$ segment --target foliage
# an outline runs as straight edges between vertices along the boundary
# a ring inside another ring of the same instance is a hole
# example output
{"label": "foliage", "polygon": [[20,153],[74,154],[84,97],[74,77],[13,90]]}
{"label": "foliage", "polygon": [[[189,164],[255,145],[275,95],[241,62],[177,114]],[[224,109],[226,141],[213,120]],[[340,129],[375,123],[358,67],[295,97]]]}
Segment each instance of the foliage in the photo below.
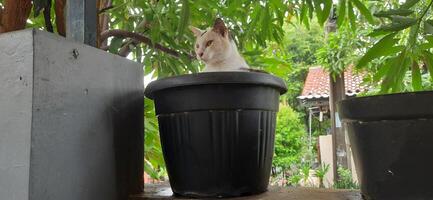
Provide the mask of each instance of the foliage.
{"label": "foliage", "polygon": [[319,62],[334,78],[343,72],[345,68],[353,64],[358,58],[359,54],[356,50],[363,46],[364,42],[362,42],[359,36],[359,32],[355,32],[351,30],[347,26],[339,29],[338,32],[331,32],[328,36],[327,41],[319,51],[317,55]]}
{"label": "foliage", "polygon": [[[120,53],[129,48],[132,52],[131,57],[145,65],[146,75],[155,70],[154,77],[161,77],[198,71],[201,65],[189,57],[194,37],[185,29],[189,24],[203,28],[210,26],[216,17],[223,17],[230,28],[241,51],[254,67],[267,68],[270,72],[284,70],[289,63],[274,56],[267,56],[266,47],[272,42],[281,47],[284,32],[283,28],[285,24],[290,24],[295,16],[301,23],[310,25],[312,19],[315,15],[319,24],[323,25],[331,12],[332,6],[332,0],[303,0],[297,1],[277,0],[261,1],[239,0],[216,1],[198,0],[181,0],[177,1],[163,0],[140,1],[134,0],[112,0],[113,8],[103,11],[110,15],[110,29],[119,29],[137,33],[149,38],[152,43],[142,44],[135,40],[118,38],[110,39],[109,51],[113,53]],[[360,0],[355,0],[344,4],[353,4],[353,8],[344,13],[355,14],[357,10],[369,19],[371,15]],[[156,49],[155,44],[161,45],[181,54],[175,57],[166,51]],[[34,8],[37,12],[46,4],[47,0],[37,0]],[[353,15],[346,15],[342,20],[348,18]],[[273,70],[276,66],[278,70]]]}
{"label": "foliage", "polygon": [[[223,17],[231,29],[241,51],[255,67],[267,70],[279,75],[290,67],[288,60],[275,55],[269,54],[269,46],[274,45],[281,50],[284,33],[283,27],[296,21],[309,28],[313,19],[322,25],[336,12],[338,28],[347,26],[354,30],[360,30],[365,22],[371,25],[380,25],[370,36],[383,37],[370,48],[362,49],[361,53],[366,52],[363,58],[359,61],[357,66],[372,69],[377,74],[375,78],[370,80],[383,83],[381,93],[398,92],[403,90],[403,81],[406,71],[412,71],[412,86],[414,91],[422,90],[422,75],[419,67],[422,62],[429,71],[433,70],[433,55],[430,50],[433,46],[433,21],[431,15],[432,0],[410,0],[400,5],[398,0],[378,1],[356,0],[339,0],[335,6],[333,0],[298,0],[294,1],[280,0],[259,1],[239,0],[214,1],[196,0],[181,0],[177,1],[161,0],[142,1],[132,0],[112,0],[113,7],[105,10],[102,14],[110,14],[110,29],[119,29],[140,34],[148,38],[149,42],[142,43],[133,39],[123,39],[118,37],[110,39],[109,51],[115,53],[126,52],[132,52],[131,57],[145,65],[146,75],[155,70],[154,77],[161,77],[185,73],[197,72],[201,66],[191,55],[191,44],[194,39],[187,29],[187,25],[193,25],[203,28],[209,26],[216,17]],[[346,63],[346,57],[350,58],[351,51],[344,51],[352,45],[338,45],[338,42],[330,42],[327,50],[337,48],[322,55],[322,60],[332,72],[340,71]],[[34,6],[35,15],[42,10],[49,0],[34,0]],[[42,28],[41,20],[42,16],[32,19],[32,26]],[[374,10],[377,18],[373,18],[370,9]],[[371,62],[379,58],[384,62]],[[167,49],[156,48],[159,44]],[[357,31],[355,35],[363,35]],[[371,64],[378,66],[372,68]],[[348,42],[352,40],[341,40]]]}
{"label": "foliage", "polygon": [[[413,91],[419,91],[423,89],[423,81],[420,64],[421,63],[425,64],[433,80],[433,56],[430,49],[433,48],[433,25],[431,17],[433,0],[409,0],[400,5],[388,5],[385,9],[375,13],[375,16],[381,20],[381,25],[369,35],[375,37],[381,36],[381,39],[372,46],[359,61],[357,65],[358,68],[368,68],[368,64],[376,65],[377,69],[372,82],[382,82],[380,93],[400,92],[405,90],[404,80],[407,71],[411,71],[411,82]],[[384,62],[374,63],[374,61],[380,58]]]}
{"label": "foliage", "polygon": [[301,174],[302,180],[304,183],[304,184],[308,184],[308,181],[310,177],[310,168],[311,170],[310,166],[311,167],[309,163],[304,163],[301,167],[300,172],[301,170]]}
{"label": "foliage", "polygon": [[354,182],[352,178],[352,173],[350,170],[340,167],[337,170],[338,175],[339,179],[338,179],[337,183],[334,184],[334,188],[339,189],[359,189],[359,187],[358,183]]}
{"label": "foliage", "polygon": [[[430,74],[427,71],[427,69],[422,69],[422,76],[421,74],[422,82],[422,90],[424,91],[433,90],[433,86]],[[411,71],[407,71],[403,80],[403,84],[401,92],[415,92],[413,87],[412,84],[412,76]],[[382,87],[380,83],[370,83],[371,89],[362,93],[357,95],[358,96],[370,96],[378,94],[380,94],[381,90],[381,86]],[[371,80],[367,80],[368,82]]]}
{"label": "foliage", "polygon": [[[185,0],[179,1],[163,0],[155,1],[113,0],[114,8],[108,11],[112,19],[110,25],[113,29],[119,29],[128,30],[140,33],[149,37],[153,43],[157,43],[183,53],[180,58],[159,52],[149,45],[139,45],[133,53],[133,57],[145,65],[145,73],[147,74],[155,70],[154,77],[160,77],[193,72],[200,70],[201,64],[185,55],[192,54],[192,44],[195,39],[186,27],[191,24],[203,29],[213,24],[213,20],[217,17],[222,17],[229,26],[240,49],[253,66],[260,68],[267,66],[276,66],[287,67],[287,62],[274,56],[264,57],[268,41],[281,42],[283,36],[284,14],[287,8],[282,1],[251,1],[243,0],[229,1]],[[122,47],[131,43],[129,39],[113,39],[110,46],[111,51],[115,53]]]}
{"label": "foliage", "polygon": [[300,181],[302,180],[302,175],[298,172],[300,171],[296,171],[297,173],[292,174],[288,179],[288,184],[291,186],[299,186]]}
{"label": "foliage", "polygon": [[294,23],[285,27],[284,29],[285,33],[285,36],[283,40],[283,44],[287,52],[290,56],[294,67],[298,68],[304,66],[309,66],[317,64],[317,60],[316,55],[318,50],[325,44],[324,39],[324,31],[322,27],[318,23],[316,20],[310,21],[310,28],[308,29],[298,24]]}
{"label": "foliage", "polygon": [[290,62],[292,66],[290,71],[286,76],[279,76],[287,81],[286,82],[288,89],[287,93],[284,95],[283,100],[287,102],[289,106],[293,108],[295,111],[300,112],[304,110],[297,98],[301,94],[305,79],[308,72],[308,68],[312,65],[317,65],[317,60],[316,55],[318,51],[324,44],[324,39],[323,28],[318,24],[316,20],[310,21],[310,30],[298,24],[289,25],[284,28],[285,34],[282,45],[285,45],[284,49],[290,59]]}
{"label": "foliage", "polygon": [[290,167],[299,163],[302,155],[305,149],[305,137],[304,139],[305,133],[304,126],[300,121],[297,113],[291,108],[284,105],[280,107],[280,110],[277,116],[277,123],[275,137],[275,154],[273,162],[274,167],[280,168],[284,171],[290,169]]}
{"label": "foliage", "polygon": [[160,140],[158,128],[158,123],[156,117],[155,119],[155,114],[153,101],[149,99],[145,98],[145,109],[144,107],[145,113],[145,164],[144,168],[146,173],[150,175],[154,179],[160,179],[166,176],[165,165],[164,159],[163,159]]}
{"label": "foliage", "polygon": [[357,27],[357,15],[362,15],[369,23],[373,24],[374,22],[372,15],[368,8],[368,1],[360,0],[339,0],[337,6],[334,5],[333,0],[301,0],[299,1],[294,1],[294,7],[298,9],[294,9],[298,16],[301,23],[308,27],[310,26],[310,21],[315,15],[319,24],[323,25],[333,13],[333,10],[337,7],[338,19],[337,23],[340,25],[349,20],[352,27]]}
{"label": "foliage", "polygon": [[327,173],[328,173],[330,166],[329,164],[322,164],[319,168],[315,170],[315,174],[319,179],[319,185],[320,183],[319,187],[322,188],[324,187],[324,178]]}

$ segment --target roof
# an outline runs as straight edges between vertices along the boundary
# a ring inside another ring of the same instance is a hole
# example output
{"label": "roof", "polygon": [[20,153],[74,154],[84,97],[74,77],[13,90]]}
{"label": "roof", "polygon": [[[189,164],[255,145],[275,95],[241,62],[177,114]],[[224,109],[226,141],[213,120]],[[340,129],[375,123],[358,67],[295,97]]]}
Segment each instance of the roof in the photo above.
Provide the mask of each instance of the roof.
{"label": "roof", "polygon": [[[298,98],[302,100],[314,99],[329,98],[330,82],[330,78],[329,73],[324,70],[323,68],[319,67],[313,67],[309,69],[309,70],[304,86],[302,93]],[[365,91],[368,87],[362,84],[363,78],[363,74],[358,74],[353,72],[351,66],[344,72],[346,95],[349,96],[354,96],[361,92]]]}

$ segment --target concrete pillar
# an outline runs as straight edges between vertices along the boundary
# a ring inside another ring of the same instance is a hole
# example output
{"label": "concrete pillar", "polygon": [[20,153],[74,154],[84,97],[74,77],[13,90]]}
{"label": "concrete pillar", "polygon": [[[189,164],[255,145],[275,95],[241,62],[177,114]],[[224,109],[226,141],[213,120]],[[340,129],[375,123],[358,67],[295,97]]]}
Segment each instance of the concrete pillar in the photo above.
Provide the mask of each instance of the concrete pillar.
{"label": "concrete pillar", "polygon": [[125,59],[82,44],[75,43],[49,33],[31,30],[0,34],[0,199],[11,200],[41,200],[45,199],[72,200],[93,200],[97,199],[112,200],[126,199],[129,193],[140,193],[143,188],[142,175],[143,171],[143,73],[141,65]]}

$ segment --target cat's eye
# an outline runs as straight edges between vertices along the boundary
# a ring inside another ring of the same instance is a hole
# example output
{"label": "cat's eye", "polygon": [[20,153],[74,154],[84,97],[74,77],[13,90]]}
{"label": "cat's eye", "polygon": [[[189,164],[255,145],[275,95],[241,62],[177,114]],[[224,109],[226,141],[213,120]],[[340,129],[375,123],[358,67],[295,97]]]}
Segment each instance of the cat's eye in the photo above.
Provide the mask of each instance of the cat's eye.
{"label": "cat's eye", "polygon": [[206,44],[206,47],[210,46],[213,42],[213,40],[209,40]]}
{"label": "cat's eye", "polygon": [[196,48],[198,49],[199,48],[199,44],[196,44]]}

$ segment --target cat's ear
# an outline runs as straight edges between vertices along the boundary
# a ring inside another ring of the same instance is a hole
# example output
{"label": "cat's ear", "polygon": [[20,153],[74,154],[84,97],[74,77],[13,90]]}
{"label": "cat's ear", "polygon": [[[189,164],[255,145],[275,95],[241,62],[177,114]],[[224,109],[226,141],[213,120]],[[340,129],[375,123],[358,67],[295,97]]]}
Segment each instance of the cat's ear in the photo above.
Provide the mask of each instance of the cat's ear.
{"label": "cat's ear", "polygon": [[218,33],[224,37],[226,37],[228,34],[228,29],[225,25],[225,24],[221,18],[217,18],[214,23],[213,30],[214,31]]}
{"label": "cat's ear", "polygon": [[204,32],[203,31],[193,26],[189,26],[189,28],[193,33],[196,37],[202,36],[200,35]]}

